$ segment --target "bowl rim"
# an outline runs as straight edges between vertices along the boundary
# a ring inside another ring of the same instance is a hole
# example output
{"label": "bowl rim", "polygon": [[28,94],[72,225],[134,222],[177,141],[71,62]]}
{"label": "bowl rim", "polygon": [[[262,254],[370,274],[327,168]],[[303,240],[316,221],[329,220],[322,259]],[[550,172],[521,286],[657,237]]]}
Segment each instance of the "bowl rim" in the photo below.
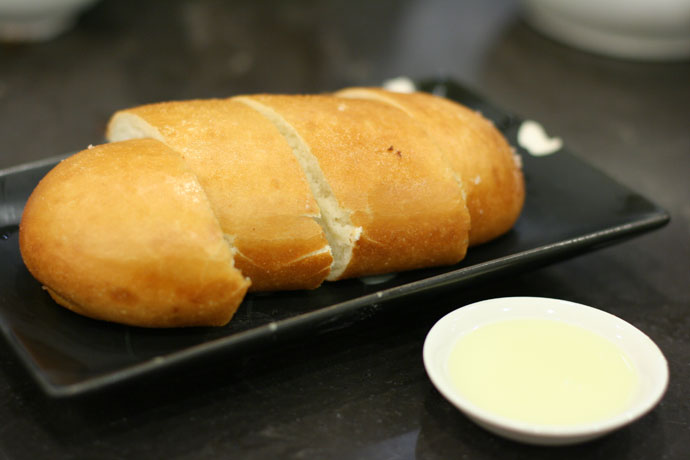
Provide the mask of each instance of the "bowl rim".
{"label": "bowl rim", "polygon": [[[509,433],[527,439],[582,439],[605,434],[635,421],[653,409],[662,398],[668,387],[669,373],[667,360],[657,345],[645,334],[633,325],[610,313],[593,307],[561,299],[522,296],[494,298],[473,303],[450,312],[437,321],[427,334],[423,348],[423,360],[426,371],[433,384],[445,398],[474,421],[485,427],[493,427],[504,433]],[[463,396],[450,381],[445,368],[448,355],[453,346],[459,338],[481,326],[510,319],[537,318],[557,320],[582,327],[605,337],[621,346],[635,366],[642,381],[639,391],[643,391],[627,409],[610,417],[598,421],[566,425],[550,425],[525,422],[497,414],[478,406]],[[654,370],[651,374],[642,374],[641,361]],[[618,333],[613,339],[609,336],[611,330]]]}

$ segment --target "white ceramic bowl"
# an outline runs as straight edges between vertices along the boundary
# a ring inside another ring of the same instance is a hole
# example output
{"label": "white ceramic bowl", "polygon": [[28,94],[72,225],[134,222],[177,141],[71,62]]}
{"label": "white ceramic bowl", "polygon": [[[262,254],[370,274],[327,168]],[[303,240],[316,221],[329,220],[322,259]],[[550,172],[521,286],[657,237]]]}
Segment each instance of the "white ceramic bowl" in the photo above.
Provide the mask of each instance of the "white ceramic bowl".
{"label": "white ceramic bowl", "polygon": [[[662,353],[652,340],[635,327],[619,318],[601,310],[564,300],[529,297],[512,297],[486,300],[463,307],[448,314],[438,321],[429,332],[424,343],[423,356],[425,368],[432,382],[444,397],[479,425],[496,434],[522,442],[545,445],[564,445],[587,441],[604,435],[636,420],[648,412],[660,401],[668,385],[668,365]],[[499,321],[525,318],[536,318],[562,321],[594,332],[614,342],[626,353],[639,373],[638,390],[625,410],[607,419],[591,423],[561,426],[532,424],[504,417],[479,407],[463,396],[451,381],[447,366],[450,352],[459,338],[480,326]]]}
{"label": "white ceramic bowl", "polygon": [[0,0],[0,39],[7,41],[40,41],[50,39],[70,28],[73,24],[77,14],[98,0]]}
{"label": "white ceramic bowl", "polygon": [[527,21],[540,31],[560,41],[585,50],[616,57],[649,60],[666,60],[685,59],[690,57],[690,0],[522,0]]}

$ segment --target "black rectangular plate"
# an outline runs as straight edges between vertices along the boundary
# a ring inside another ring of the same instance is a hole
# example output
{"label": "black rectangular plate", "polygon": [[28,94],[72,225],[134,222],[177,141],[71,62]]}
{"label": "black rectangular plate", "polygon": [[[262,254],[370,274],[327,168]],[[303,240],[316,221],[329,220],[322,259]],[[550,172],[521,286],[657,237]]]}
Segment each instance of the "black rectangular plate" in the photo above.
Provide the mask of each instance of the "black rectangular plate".
{"label": "black rectangular plate", "polygon": [[[396,302],[466,285],[492,277],[529,269],[589,251],[662,226],[670,220],[667,213],[640,195],[617,183],[563,149],[552,155],[535,157],[518,148],[523,160],[527,190],[525,209],[513,230],[495,241],[469,250],[467,258],[456,266],[412,271],[378,279],[350,280],[326,284],[316,290],[248,295],[232,322],[225,327],[154,330],[112,324],[84,318],[56,305],[26,270],[18,250],[18,224],[24,204],[35,185],[60,159],[56,158],[0,171],[0,326],[4,337],[48,395],[62,397],[98,390],[146,374],[167,370],[177,365],[223,353],[246,352],[284,340],[346,327],[383,309],[394,308]],[[421,84],[422,89],[444,95],[480,111],[492,120],[514,146],[521,119],[504,111],[456,83],[448,81],[429,81]]]}

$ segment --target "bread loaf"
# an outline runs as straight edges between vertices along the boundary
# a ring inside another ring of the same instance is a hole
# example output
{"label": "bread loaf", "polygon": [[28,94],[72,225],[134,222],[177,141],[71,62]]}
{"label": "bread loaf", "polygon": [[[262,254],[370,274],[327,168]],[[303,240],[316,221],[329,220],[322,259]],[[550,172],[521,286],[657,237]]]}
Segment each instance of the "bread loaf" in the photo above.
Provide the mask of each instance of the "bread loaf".
{"label": "bread loaf", "polygon": [[79,153],[61,163],[40,182],[27,203],[20,227],[20,248],[27,266],[58,303],[86,316],[133,325],[153,327],[220,325],[229,322],[247,290],[315,289],[324,281],[459,263],[470,244],[479,244],[508,231],[517,218],[525,195],[522,174],[507,143],[493,125],[467,109],[440,98],[424,94],[401,95],[370,88],[351,88],[335,94],[313,96],[253,95],[230,98],[153,104],[120,111],[111,118],[107,133],[109,143]]}

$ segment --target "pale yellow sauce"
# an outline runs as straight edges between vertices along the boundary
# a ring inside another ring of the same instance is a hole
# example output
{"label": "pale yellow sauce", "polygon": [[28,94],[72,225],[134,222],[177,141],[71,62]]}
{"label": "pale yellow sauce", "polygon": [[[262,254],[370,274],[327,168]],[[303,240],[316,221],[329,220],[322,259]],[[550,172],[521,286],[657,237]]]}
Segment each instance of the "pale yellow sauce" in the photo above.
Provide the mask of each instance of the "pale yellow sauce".
{"label": "pale yellow sauce", "polygon": [[586,329],[559,321],[540,319],[517,319],[496,322],[480,327],[460,338],[452,349],[447,365],[452,381],[462,395],[478,406],[493,413],[524,422],[549,425],[568,425],[598,421],[621,412],[627,407],[638,385],[638,374],[630,360],[621,348],[611,341]]}

